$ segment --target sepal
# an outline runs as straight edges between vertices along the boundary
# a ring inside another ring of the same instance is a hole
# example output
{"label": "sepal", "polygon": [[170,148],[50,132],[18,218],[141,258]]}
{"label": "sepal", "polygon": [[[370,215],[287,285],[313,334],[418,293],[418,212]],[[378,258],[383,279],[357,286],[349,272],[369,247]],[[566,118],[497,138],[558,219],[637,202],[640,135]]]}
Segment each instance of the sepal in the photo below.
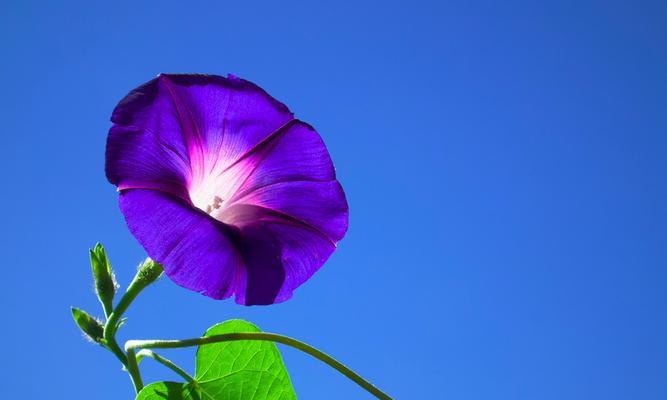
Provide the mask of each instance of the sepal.
{"label": "sepal", "polygon": [[158,279],[162,274],[164,270],[161,264],[149,258],[147,258],[139,267],[135,280],[139,281],[143,285],[148,285]]}
{"label": "sepal", "polygon": [[94,342],[99,343],[103,342],[104,327],[101,322],[96,319],[84,311],[78,308],[72,307],[71,309],[73,318],[75,322],[87,338]]}

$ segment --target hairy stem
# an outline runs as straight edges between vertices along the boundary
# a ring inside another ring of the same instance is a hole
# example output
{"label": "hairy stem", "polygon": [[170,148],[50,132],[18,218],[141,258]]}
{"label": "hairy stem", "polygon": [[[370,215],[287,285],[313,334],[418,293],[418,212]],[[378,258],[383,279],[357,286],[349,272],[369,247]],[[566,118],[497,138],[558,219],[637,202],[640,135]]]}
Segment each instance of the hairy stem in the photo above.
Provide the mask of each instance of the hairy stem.
{"label": "hairy stem", "polygon": [[[381,400],[391,400],[390,396],[380,390],[356,373],[332,357],[321,351],[313,347],[295,339],[282,335],[264,332],[245,332],[241,333],[232,333],[180,340],[131,340],[126,342],[125,348],[128,353],[128,357],[135,357],[134,353],[135,349],[164,348],[178,348],[195,346],[230,341],[247,340],[270,341],[280,343],[300,350],[314,357],[335,369]],[[134,363],[136,366],[136,358]]]}
{"label": "hairy stem", "polygon": [[157,279],[163,271],[163,267],[159,264],[149,259],[147,259],[140,267],[137,273],[124,294],[115,308],[108,318],[104,328],[104,345],[118,358],[129,373],[135,389],[137,393],[143,388],[143,382],[136,361],[134,354],[125,354],[119,346],[115,337],[121,317],[141,291]]}

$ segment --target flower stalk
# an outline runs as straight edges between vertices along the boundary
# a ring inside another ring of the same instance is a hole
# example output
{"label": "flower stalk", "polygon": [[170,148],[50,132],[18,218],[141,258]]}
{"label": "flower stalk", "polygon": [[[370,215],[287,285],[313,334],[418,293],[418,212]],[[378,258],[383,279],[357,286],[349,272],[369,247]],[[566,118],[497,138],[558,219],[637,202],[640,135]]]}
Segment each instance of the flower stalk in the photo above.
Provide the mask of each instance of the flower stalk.
{"label": "flower stalk", "polygon": [[163,270],[162,265],[148,258],[141,265],[137,273],[118,303],[109,316],[105,325],[103,333],[103,344],[108,349],[118,358],[129,373],[137,394],[143,388],[143,384],[139,369],[136,365],[136,360],[133,354],[125,354],[117,342],[115,336],[120,325],[121,317],[141,291],[156,280],[162,274]]}

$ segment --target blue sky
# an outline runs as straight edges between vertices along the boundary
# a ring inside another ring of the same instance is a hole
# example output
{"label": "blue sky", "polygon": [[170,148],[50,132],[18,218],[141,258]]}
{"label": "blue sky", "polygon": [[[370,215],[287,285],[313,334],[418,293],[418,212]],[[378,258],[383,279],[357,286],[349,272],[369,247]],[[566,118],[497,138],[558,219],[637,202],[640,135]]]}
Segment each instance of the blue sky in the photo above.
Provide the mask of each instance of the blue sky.
{"label": "blue sky", "polygon": [[[162,72],[232,73],[256,82],[317,128],[327,143],[352,209],[350,231],[326,266],[286,304],[246,308],[230,302],[217,302],[185,290],[165,279],[146,291],[129,312],[121,338],[194,337],[216,322],[243,317],[268,330],[296,336],[329,352],[399,399],[663,399],[667,397],[667,84],[667,3],[646,1],[468,2],[413,1],[277,2],[51,2],[5,1],[0,6],[2,172],[2,288],[3,398],[131,399],[132,385],[111,355],[83,341],[68,313],[71,304],[99,314],[89,275],[87,249],[99,240],[109,249],[120,283],[126,285],[145,254],[128,231],[117,206],[117,195],[103,174],[104,145],[112,108],[130,89]],[[284,348],[284,356],[300,399],[371,399],[369,395],[332,370],[298,352]],[[144,371],[147,381],[177,377],[147,360]],[[194,360],[189,350],[164,353],[192,372]]]}

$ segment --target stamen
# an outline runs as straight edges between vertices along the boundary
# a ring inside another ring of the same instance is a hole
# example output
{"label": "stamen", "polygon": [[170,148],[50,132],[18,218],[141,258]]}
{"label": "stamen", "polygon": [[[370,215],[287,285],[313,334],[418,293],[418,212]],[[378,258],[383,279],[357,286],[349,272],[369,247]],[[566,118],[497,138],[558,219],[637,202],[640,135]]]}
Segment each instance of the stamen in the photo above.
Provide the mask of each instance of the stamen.
{"label": "stamen", "polygon": [[213,211],[218,209],[222,207],[223,199],[216,195],[213,199],[213,203],[207,206],[206,209],[206,213],[211,214]]}

